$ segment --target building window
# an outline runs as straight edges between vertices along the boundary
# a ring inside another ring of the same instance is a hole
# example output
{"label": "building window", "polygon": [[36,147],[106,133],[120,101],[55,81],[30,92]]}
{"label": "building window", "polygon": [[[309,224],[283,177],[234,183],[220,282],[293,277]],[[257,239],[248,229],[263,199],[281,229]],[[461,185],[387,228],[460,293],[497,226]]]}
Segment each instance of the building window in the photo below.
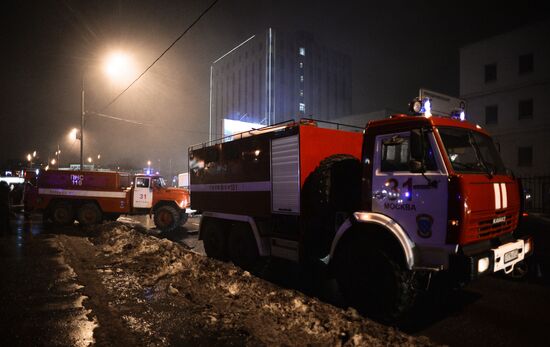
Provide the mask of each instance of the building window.
{"label": "building window", "polygon": [[528,99],[526,100],[520,100],[518,104],[518,119],[522,120],[523,119],[532,119],[533,117],[533,99]]}
{"label": "building window", "polygon": [[496,105],[489,105],[491,106],[486,106],[485,111],[485,124],[497,124],[498,122],[498,106]]}
{"label": "building window", "polygon": [[524,54],[526,55],[521,55],[519,56],[518,65],[518,70],[519,74],[524,74],[532,72],[534,68],[533,59],[533,54]]}
{"label": "building window", "polygon": [[485,65],[485,82],[489,82],[496,81],[497,77],[497,67],[496,63],[491,64]]}
{"label": "building window", "polygon": [[303,62],[300,62],[299,65],[300,68],[303,68]]}
{"label": "building window", "polygon": [[301,89],[299,93],[300,97],[303,97],[304,95],[304,91],[302,90]]}
{"label": "building window", "polygon": [[518,147],[518,166],[523,167],[528,167],[532,166],[533,158],[533,153],[532,146],[527,146],[529,147]]}
{"label": "building window", "polygon": [[305,113],[305,104],[303,103],[299,103],[299,111],[303,113]]}
{"label": "building window", "polygon": [[305,56],[305,49],[304,47],[300,47],[299,50],[299,55],[304,56]]}
{"label": "building window", "polygon": [[300,77],[300,82],[304,82],[304,77],[302,74]]}

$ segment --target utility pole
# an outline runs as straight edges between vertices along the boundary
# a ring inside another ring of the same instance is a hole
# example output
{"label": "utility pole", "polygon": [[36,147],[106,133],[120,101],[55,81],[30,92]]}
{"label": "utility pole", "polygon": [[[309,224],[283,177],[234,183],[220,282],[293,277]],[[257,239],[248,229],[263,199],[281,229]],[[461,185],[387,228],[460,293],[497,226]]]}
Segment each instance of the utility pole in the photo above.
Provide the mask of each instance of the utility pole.
{"label": "utility pole", "polygon": [[83,168],[83,141],[84,143],[83,137],[84,139],[83,130],[84,126],[85,106],[85,100],[84,79],[84,74],[82,75],[81,96],[81,114],[80,135],[80,169],[82,172]]}

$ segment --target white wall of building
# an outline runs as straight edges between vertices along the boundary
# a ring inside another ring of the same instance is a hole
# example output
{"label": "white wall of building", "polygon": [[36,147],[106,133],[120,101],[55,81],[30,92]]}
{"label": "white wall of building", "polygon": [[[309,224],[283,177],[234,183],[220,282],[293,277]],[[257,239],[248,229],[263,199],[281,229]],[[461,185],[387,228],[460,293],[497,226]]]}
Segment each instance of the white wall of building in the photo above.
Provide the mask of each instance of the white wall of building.
{"label": "white wall of building", "polygon": [[[550,175],[550,108],[546,105],[550,99],[550,41],[550,22],[543,22],[538,24],[500,35],[462,48],[460,52],[460,88],[461,98],[467,99],[467,112],[469,120],[482,126],[500,143],[501,153],[506,165],[519,175]],[[533,114],[531,118],[519,119],[519,102],[523,100],[533,100]],[[519,61],[521,55],[533,55],[533,71],[524,73],[519,73]],[[532,147],[532,161],[530,165],[519,165],[519,149]],[[498,121],[493,124],[487,124],[486,111],[487,106],[497,106]],[[485,67],[490,64],[496,64],[496,80],[485,82]]]}

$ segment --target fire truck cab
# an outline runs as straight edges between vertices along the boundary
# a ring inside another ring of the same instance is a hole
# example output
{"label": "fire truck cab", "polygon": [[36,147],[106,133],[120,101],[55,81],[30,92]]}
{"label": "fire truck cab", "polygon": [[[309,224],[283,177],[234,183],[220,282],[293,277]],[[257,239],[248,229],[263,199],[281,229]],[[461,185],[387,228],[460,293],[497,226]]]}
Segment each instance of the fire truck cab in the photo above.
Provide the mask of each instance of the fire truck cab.
{"label": "fire truck cab", "polygon": [[520,213],[520,197],[517,181],[505,168],[489,135],[478,126],[465,121],[463,115],[452,117],[431,116],[428,98],[413,105],[417,115],[398,114],[386,119],[369,122],[362,132],[341,130],[341,125],[310,120],[286,123],[244,133],[217,142],[191,147],[189,152],[192,208],[203,212],[199,235],[209,256],[232,262],[251,270],[259,258],[272,256],[292,260],[303,264],[322,263],[337,280],[340,290],[349,303],[372,316],[388,322],[396,321],[408,312],[420,291],[434,274],[445,274],[459,282],[466,282],[480,275],[500,271],[509,272],[533,250],[531,239],[516,239],[513,235]]}

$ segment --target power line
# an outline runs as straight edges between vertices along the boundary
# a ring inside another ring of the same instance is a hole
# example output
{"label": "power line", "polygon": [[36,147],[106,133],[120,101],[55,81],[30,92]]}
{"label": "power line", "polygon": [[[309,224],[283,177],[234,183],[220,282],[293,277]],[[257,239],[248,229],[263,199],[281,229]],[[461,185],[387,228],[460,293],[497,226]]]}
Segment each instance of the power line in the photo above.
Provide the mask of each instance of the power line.
{"label": "power line", "polygon": [[103,112],[119,99],[122,95],[134,85],[144,74],[148,72],[151,67],[161,59],[180,39],[212,8],[219,0],[214,0],[212,4],[207,8],[198,16],[196,20],[191,23],[187,28],[168,48],[156,59],[126,88],[120,93],[110,102],[106,106],[101,109],[101,112]]}
{"label": "power line", "polygon": [[167,130],[176,132],[180,132],[200,134],[207,134],[207,132],[176,129],[172,127],[167,127],[159,126],[154,124],[137,121],[109,115],[97,112],[87,111],[86,114],[88,115],[92,115],[113,120],[121,121],[124,122],[136,125],[145,126],[154,128]]}

